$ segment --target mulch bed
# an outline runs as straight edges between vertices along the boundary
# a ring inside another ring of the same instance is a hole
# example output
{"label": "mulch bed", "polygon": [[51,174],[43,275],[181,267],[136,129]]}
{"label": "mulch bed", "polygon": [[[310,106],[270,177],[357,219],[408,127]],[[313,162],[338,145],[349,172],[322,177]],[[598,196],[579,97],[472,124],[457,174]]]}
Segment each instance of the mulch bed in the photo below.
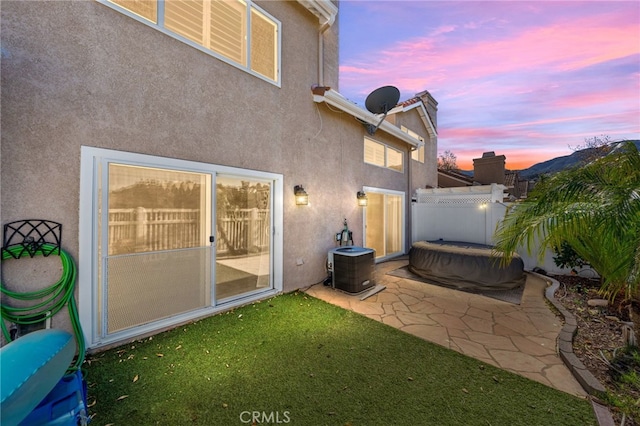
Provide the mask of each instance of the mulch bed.
{"label": "mulch bed", "polygon": [[[553,276],[561,284],[554,297],[577,318],[578,329],[573,344],[574,353],[609,392],[620,395],[620,389],[614,378],[615,373],[607,361],[611,360],[622,351],[626,344],[623,335],[623,322],[630,321],[628,305],[623,306],[618,303],[609,304],[605,307],[588,306],[588,301],[594,299],[603,299],[598,293],[599,281],[577,276]],[[631,392],[631,396],[635,401],[640,401],[640,390],[627,387],[625,393]],[[621,424],[622,418],[621,413],[614,407],[610,407],[617,424]],[[625,426],[640,425],[638,418],[632,419],[627,416],[625,420]]]}

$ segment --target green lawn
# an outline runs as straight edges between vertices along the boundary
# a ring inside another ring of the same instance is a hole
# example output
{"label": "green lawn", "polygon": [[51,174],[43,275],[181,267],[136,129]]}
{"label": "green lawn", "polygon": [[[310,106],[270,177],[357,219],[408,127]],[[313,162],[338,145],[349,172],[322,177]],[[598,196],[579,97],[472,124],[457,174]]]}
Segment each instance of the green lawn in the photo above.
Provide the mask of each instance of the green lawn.
{"label": "green lawn", "polygon": [[89,357],[86,369],[92,425],[234,425],[251,424],[255,416],[256,424],[329,425],[593,425],[597,424],[588,401],[577,398],[446,349],[362,316],[300,293],[291,293],[215,316],[156,336]]}

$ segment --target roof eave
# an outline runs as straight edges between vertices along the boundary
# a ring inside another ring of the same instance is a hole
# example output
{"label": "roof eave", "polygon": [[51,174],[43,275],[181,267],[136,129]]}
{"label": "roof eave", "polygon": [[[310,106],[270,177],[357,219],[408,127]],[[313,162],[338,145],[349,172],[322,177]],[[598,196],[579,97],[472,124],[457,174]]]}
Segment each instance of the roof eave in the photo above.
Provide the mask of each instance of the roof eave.
{"label": "roof eave", "polygon": [[411,136],[394,125],[384,120],[380,124],[381,116],[374,114],[343,97],[340,93],[329,88],[323,88],[320,91],[316,89],[313,94],[313,98],[314,102],[319,103],[324,102],[341,110],[365,122],[375,126],[380,123],[378,128],[410,145],[411,147],[419,148],[423,146],[424,142]]}
{"label": "roof eave", "polygon": [[430,137],[437,138],[437,132],[435,127],[424,105],[424,104],[421,100],[406,106],[402,105],[398,105],[389,111],[388,115],[395,114],[412,110],[412,109],[419,108],[419,114],[425,126],[430,134]]}
{"label": "roof eave", "polygon": [[325,25],[331,26],[335,21],[338,11],[338,7],[329,0],[297,0],[298,2],[319,18],[320,24],[324,26]]}

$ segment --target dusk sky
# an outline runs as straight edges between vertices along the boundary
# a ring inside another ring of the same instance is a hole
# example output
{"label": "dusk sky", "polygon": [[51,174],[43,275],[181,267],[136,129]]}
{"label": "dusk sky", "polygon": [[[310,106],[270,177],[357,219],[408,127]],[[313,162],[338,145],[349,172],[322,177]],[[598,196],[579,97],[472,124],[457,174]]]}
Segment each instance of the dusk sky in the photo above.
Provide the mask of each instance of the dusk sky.
{"label": "dusk sky", "polygon": [[438,102],[438,154],[450,149],[455,154],[459,168],[472,170],[472,160],[488,150],[506,156],[507,169],[522,169],[541,161],[572,153],[572,147],[585,144],[585,139],[607,135],[613,140],[640,139],[640,1],[423,1],[342,0],[340,4],[340,93],[362,106],[367,95],[379,86],[392,85],[400,89],[402,101],[426,89]]}

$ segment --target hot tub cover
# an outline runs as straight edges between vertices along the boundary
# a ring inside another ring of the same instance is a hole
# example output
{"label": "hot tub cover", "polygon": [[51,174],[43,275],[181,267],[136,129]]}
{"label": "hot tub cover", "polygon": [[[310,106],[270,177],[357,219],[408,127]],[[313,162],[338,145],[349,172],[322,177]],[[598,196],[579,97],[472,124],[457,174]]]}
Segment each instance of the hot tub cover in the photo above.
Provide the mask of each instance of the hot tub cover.
{"label": "hot tub cover", "polygon": [[477,289],[490,290],[510,290],[524,284],[526,277],[524,273],[524,261],[515,253],[509,265],[501,266],[499,256],[494,251],[492,246],[470,243],[446,241],[421,241],[413,244],[409,252],[409,264],[408,268],[411,272],[431,281],[436,284],[454,288],[469,290]]}

